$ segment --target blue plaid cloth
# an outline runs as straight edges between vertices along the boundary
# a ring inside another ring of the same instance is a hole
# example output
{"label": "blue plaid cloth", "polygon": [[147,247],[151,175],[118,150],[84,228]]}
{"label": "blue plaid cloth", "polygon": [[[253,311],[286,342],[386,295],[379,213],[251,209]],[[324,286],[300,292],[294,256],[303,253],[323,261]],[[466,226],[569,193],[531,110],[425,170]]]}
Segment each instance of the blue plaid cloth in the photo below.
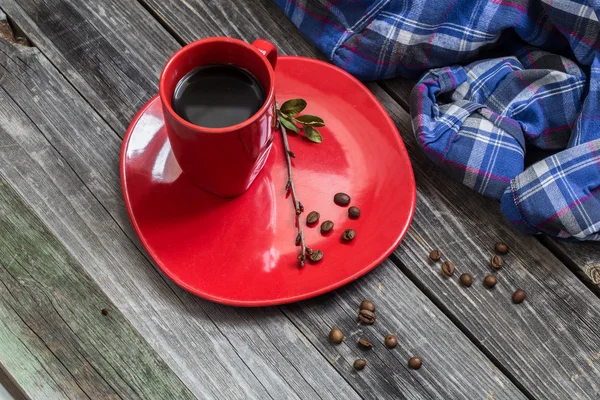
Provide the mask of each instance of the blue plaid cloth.
{"label": "blue plaid cloth", "polygon": [[600,0],[496,0],[474,1],[439,0],[433,3],[423,0],[275,0],[295,25],[337,65],[363,80],[422,76],[412,92],[410,100],[412,123],[418,142],[429,158],[455,179],[484,195],[501,200],[501,211],[513,225],[523,233],[544,234],[572,240],[600,240],[600,22]]}

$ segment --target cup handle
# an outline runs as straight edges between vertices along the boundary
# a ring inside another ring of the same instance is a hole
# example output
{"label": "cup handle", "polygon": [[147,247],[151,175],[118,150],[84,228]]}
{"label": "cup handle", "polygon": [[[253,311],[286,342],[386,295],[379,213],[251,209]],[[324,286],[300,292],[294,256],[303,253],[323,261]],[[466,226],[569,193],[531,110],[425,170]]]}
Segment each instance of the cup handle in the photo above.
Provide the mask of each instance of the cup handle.
{"label": "cup handle", "polygon": [[277,60],[278,52],[275,46],[271,43],[263,39],[257,39],[251,44],[255,47],[265,56],[270,63],[273,69],[275,68]]}

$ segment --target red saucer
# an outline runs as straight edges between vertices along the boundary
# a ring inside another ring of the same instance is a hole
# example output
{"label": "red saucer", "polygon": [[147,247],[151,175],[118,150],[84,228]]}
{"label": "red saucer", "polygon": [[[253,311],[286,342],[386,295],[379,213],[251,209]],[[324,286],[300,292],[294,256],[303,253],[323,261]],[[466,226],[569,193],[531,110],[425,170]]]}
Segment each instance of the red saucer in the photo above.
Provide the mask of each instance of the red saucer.
{"label": "red saucer", "polygon": [[[396,127],[374,96],[356,79],[331,64],[302,57],[279,57],[276,71],[276,91],[279,102],[298,97],[304,98],[308,104],[305,114],[316,114],[324,119],[327,126],[319,129],[324,137],[321,144],[310,143],[301,136],[289,136],[290,146],[296,157],[293,171],[299,197],[307,213],[315,209],[322,215],[319,223],[329,219],[335,223],[334,231],[326,237],[322,236],[318,226],[304,228],[308,246],[325,252],[321,262],[298,268],[293,205],[285,190],[287,172],[280,133],[276,133],[270,157],[264,169],[247,192],[234,199],[219,198],[190,184],[174,160],[167,138],[159,99],[155,96],[137,113],[126,134],[121,151],[121,180],[126,205],[134,227],[144,246],[157,265],[175,282],[196,295],[221,303],[240,306],[265,306],[297,301],[328,292],[358,278],[378,265],[397,247],[409,226],[415,207],[415,182],[409,158]],[[360,219],[349,220],[346,209],[333,204],[333,195],[344,191],[361,210]],[[341,233],[348,228],[356,229],[356,239],[348,244],[341,242]]]}

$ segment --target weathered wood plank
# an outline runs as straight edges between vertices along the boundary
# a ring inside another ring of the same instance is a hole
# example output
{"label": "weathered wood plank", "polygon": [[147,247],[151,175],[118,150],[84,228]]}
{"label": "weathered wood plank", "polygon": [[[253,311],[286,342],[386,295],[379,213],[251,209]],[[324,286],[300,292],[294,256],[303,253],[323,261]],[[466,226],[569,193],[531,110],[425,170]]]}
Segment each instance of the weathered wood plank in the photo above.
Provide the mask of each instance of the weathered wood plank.
{"label": "weathered wood plank", "polygon": [[600,243],[596,242],[579,243],[575,243],[560,241],[545,237],[540,240],[547,247],[576,274],[586,283],[590,289],[600,296]]}
{"label": "weathered wood plank", "polygon": [[[449,319],[441,315],[435,306],[390,260],[386,260],[382,265],[358,281],[318,299],[285,306],[284,309],[307,336],[332,363],[340,373],[346,376],[365,398],[378,399],[419,398],[423,397],[445,399],[525,398],[524,394],[517,390],[510,381],[496,370],[488,368],[489,362],[481,352],[472,352],[472,344]],[[369,327],[357,322],[358,305],[364,298],[370,299],[376,304],[377,322]],[[339,346],[332,346],[328,341],[327,336],[331,327],[339,327],[346,335],[345,341]],[[383,343],[384,337],[391,333],[397,336],[399,343],[395,350],[388,350]],[[423,367],[417,371],[409,369],[406,361],[414,355],[423,359]],[[358,358],[365,358],[369,364],[361,373],[352,372],[352,363]],[[356,344],[361,336],[373,341],[374,348],[368,351],[360,350]],[[485,370],[479,370],[484,364]]]}
{"label": "weathered wood plank", "polygon": [[[0,60],[0,74],[4,77],[0,83],[0,171],[62,242],[108,296],[191,390],[200,398],[332,398],[339,396],[358,398],[356,393],[278,309],[257,310],[235,309],[204,301],[177,287],[156,270],[134,244],[134,234],[128,237],[113,217],[123,226],[129,225],[120,194],[118,167],[120,139],[84,101],[37,49],[16,47],[0,40]],[[303,366],[301,373],[297,365]]]}
{"label": "weathered wood plank", "polygon": [[[117,1],[67,1],[55,0],[29,1],[1,0],[0,6],[17,24],[37,47],[43,48],[54,66],[67,77],[99,114],[120,134],[124,133],[135,111],[155,94],[159,74],[170,53],[180,47],[171,36],[154,34],[161,26],[148,12],[140,12],[135,0]],[[139,34],[145,38],[144,43],[134,40]],[[96,21],[94,26],[85,21]]]}
{"label": "weathered wood plank", "polygon": [[[491,357],[499,362],[511,377],[533,395],[554,397],[571,396],[584,398],[598,395],[600,388],[600,371],[594,367],[592,360],[599,350],[600,329],[595,321],[600,320],[600,302],[554,257],[532,237],[524,237],[515,232],[502,218],[496,202],[483,199],[457,183],[448,183],[448,178],[425,158],[414,140],[409,118],[378,85],[372,84],[370,88],[388,109],[398,125],[411,154],[418,186],[419,203],[411,231],[396,253],[407,274],[415,279],[438,305],[455,319]],[[255,33],[272,39],[283,52],[293,52],[297,48],[306,48],[301,38],[290,33],[294,29],[275,5],[267,0],[254,2],[242,0],[225,9],[208,0],[176,1],[144,0],[186,41],[216,33],[236,33],[248,41]],[[459,264],[459,270],[470,270],[478,281],[472,291],[464,293],[455,280],[443,280],[425,259],[432,247],[444,247],[444,252]],[[493,245],[498,240],[505,240],[516,248],[507,259],[510,263],[500,275],[500,286],[493,291],[482,290],[480,282],[485,273],[490,273],[489,263]],[[531,299],[523,307],[517,308],[510,303],[510,294],[519,286],[530,292]],[[389,82],[399,88],[396,100],[406,107],[408,85],[399,80]],[[202,13],[209,26],[194,24],[190,8]],[[255,28],[242,21],[256,21]],[[551,352],[546,345],[552,343]]]}
{"label": "weathered wood plank", "polygon": [[[69,398],[194,398],[188,389],[166,365],[102,292],[61,244],[47,229],[20,197],[0,178],[0,242],[0,310],[1,322],[0,361],[27,395],[34,398],[51,398],[59,396]],[[111,310],[108,315],[102,315],[101,309]]]}
{"label": "weathered wood plank", "polygon": [[[116,164],[119,155],[108,146],[99,146],[100,139],[90,134],[85,141],[77,142],[69,138],[67,131],[58,136],[53,131],[76,118],[81,109],[87,110],[82,104],[67,115],[63,115],[64,109],[46,111],[43,117],[35,109],[28,112],[43,133],[77,171],[80,178],[90,185],[86,188],[72,175],[51,161],[57,154],[52,151],[33,162],[22,150],[29,154],[37,154],[43,143],[38,134],[29,132],[38,128],[30,127],[19,134],[11,136],[13,149],[6,156],[8,165],[16,162],[18,171],[9,175],[16,187],[27,194],[34,206],[67,245],[79,248],[78,240],[96,235],[112,237],[112,241],[101,241],[103,247],[110,251],[113,257],[128,256],[128,268],[135,268],[136,256],[130,253],[130,247],[113,243],[125,240],[111,225],[115,222],[99,221],[106,214],[97,211],[97,205],[76,190],[91,190],[118,222],[127,225],[126,217],[120,217],[111,197],[120,197],[119,191],[112,191],[110,182],[101,179],[111,179],[110,168],[105,169],[108,175],[92,175],[101,182],[89,179],[91,170],[98,169],[104,171],[105,165]],[[176,292],[196,309],[209,310],[209,314],[217,327],[235,346],[242,360],[250,366],[274,397],[286,396],[285,389],[277,386],[279,380],[284,379],[302,387],[304,380],[311,384],[315,393],[321,397],[353,397],[353,392],[338,382],[343,377],[330,373],[333,369],[315,350],[299,331],[279,319],[280,311],[276,309],[258,310],[232,309],[205,302],[182,293]],[[510,397],[520,398],[520,392],[474,348],[431,303],[421,304],[425,299],[411,300],[410,296],[396,305],[402,313],[410,314],[414,310],[430,318],[433,314],[435,323],[419,335],[425,337],[419,350],[422,357],[436,359],[435,352],[428,349],[436,346],[438,352],[445,354],[445,361],[431,364],[423,379],[438,381],[422,385],[425,389],[412,388],[413,397],[426,397],[450,395],[465,397],[466,393],[456,392],[457,382],[479,394],[492,390]],[[362,381],[354,380],[351,385],[366,397],[377,397],[382,391],[378,374],[367,373]],[[386,389],[398,391],[416,381],[404,366],[395,376],[399,380],[387,384]],[[398,291],[404,288],[413,293],[417,290],[396,268],[389,268],[381,270],[394,276],[389,282],[399,282]],[[73,253],[84,258],[105,260],[106,256],[101,249],[87,247]],[[68,215],[49,210],[36,200],[37,195],[49,198],[66,210]],[[16,99],[26,105],[27,93],[55,77],[46,75],[41,79],[35,79],[35,85],[18,89],[25,95]],[[326,335],[320,333],[330,327],[321,325],[322,316],[311,314],[311,324],[320,327],[316,333],[306,333],[326,341]],[[46,178],[52,181],[59,191],[78,193],[78,198],[69,197],[67,202],[53,187],[35,185]],[[437,335],[440,330],[456,338],[454,343],[438,343]],[[171,340],[182,341],[181,335],[189,335],[192,329],[184,325]],[[138,296],[119,291],[120,295],[135,306],[139,301]],[[160,342],[160,346],[169,349],[169,356],[181,357],[171,343]],[[118,274],[111,259],[101,273]],[[282,358],[297,368],[300,376],[289,371],[282,363]],[[119,283],[132,284],[129,276],[119,275]],[[264,349],[272,346],[282,353],[278,356]],[[405,364],[404,354],[399,353],[395,362]],[[458,372],[457,377],[446,374],[444,367]],[[77,237],[76,241],[65,231],[64,223]],[[51,92],[73,93],[61,86]],[[36,69],[35,63],[44,61],[28,60],[29,68]],[[463,361],[465,355],[471,359],[471,364],[465,367]],[[310,393],[298,391],[301,397],[311,397]],[[105,290],[110,293],[113,289],[105,281]],[[182,312],[172,306],[166,312]],[[257,342],[257,350],[249,340],[248,336]],[[348,380],[349,371],[342,370],[342,375]],[[109,131],[104,141],[112,142]],[[36,145],[26,145],[28,141],[40,142]],[[144,285],[149,285],[145,276],[141,280]],[[321,304],[322,299],[316,299],[312,304]],[[94,233],[89,232],[88,226],[94,226]],[[49,94],[40,89],[43,94],[41,100]],[[40,172],[36,162],[44,167]],[[198,382],[185,380],[195,386]],[[264,342],[254,339],[259,335]],[[96,156],[96,152],[102,153],[104,157]],[[165,296],[157,290],[157,296]],[[73,183],[63,176],[68,175]],[[154,338],[156,334],[145,334]],[[92,128],[86,124],[85,130]],[[276,372],[271,368],[276,364]],[[160,297],[153,302],[162,301]]]}
{"label": "weathered wood plank", "polygon": [[4,400],[25,400],[27,399],[22,391],[6,373],[0,366],[0,397]]}

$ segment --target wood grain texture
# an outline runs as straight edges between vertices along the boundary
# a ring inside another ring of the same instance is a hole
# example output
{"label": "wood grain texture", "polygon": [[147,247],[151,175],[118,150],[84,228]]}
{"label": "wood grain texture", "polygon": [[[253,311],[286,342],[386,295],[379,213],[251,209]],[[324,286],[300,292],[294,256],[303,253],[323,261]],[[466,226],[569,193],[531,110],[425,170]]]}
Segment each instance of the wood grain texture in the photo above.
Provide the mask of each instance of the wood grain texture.
{"label": "wood grain texture", "polygon": [[[0,178],[0,242],[0,313],[2,322],[0,326],[0,361],[23,391],[31,398],[123,398],[160,399],[170,397],[180,399],[193,398],[192,394],[113,305],[73,258],[18,195]],[[110,310],[108,315],[102,315],[101,309]]]}
{"label": "wood grain texture", "polygon": [[591,290],[600,296],[600,243],[596,242],[577,243],[565,242],[545,237],[540,240],[547,247],[564,263],[586,283]]}
{"label": "wood grain texture", "polygon": [[[118,179],[119,139],[36,49],[22,50],[0,42],[0,52],[10,55],[7,65],[0,65],[3,76],[0,93],[0,171],[28,202],[132,323],[199,398],[297,398],[312,397],[333,398],[335,394],[357,399],[356,394],[294,326],[278,309],[258,310],[234,309],[201,300],[177,287],[161,275],[136,247],[132,230],[129,238],[114,219],[124,226],[129,224],[122,202]],[[295,364],[306,365],[301,374]]]}
{"label": "wood grain texture", "polygon": [[[392,390],[398,392],[415,380],[405,368],[397,374],[398,381],[389,382],[385,388],[380,388],[381,375],[366,374],[363,379],[347,384],[349,371],[336,371],[320,353],[321,346],[306,339],[308,335],[325,339],[329,326],[322,325],[322,315],[310,314],[310,324],[319,327],[319,331],[302,333],[276,308],[252,310],[228,308],[200,300],[174,287],[167,288],[155,279],[156,273],[133,247],[111,218],[123,226],[128,225],[127,217],[120,213],[120,192],[113,189],[112,180],[118,179],[110,166],[117,165],[118,153],[113,147],[116,137],[85,104],[72,104],[77,95],[60,79],[37,50],[33,50],[22,66],[9,64],[4,84],[8,93],[3,104],[12,121],[4,126],[2,139],[7,145],[2,166],[12,184],[25,195],[36,210],[76,256],[90,261],[83,266],[89,270],[107,293],[114,295],[117,304],[196,394],[200,393],[207,397],[287,397],[358,398],[356,391],[365,397],[380,397]],[[424,299],[411,300],[411,296],[397,300],[396,308],[407,314],[417,310],[421,316],[435,319],[435,323],[418,334],[426,337],[419,350],[422,357],[434,360],[445,353],[444,362],[432,362],[423,380],[424,389],[412,388],[410,397],[428,398],[452,394],[456,397],[468,397],[469,393],[457,391],[456,381],[485,397],[490,389],[514,398],[522,395],[431,303],[421,304]],[[399,282],[413,293],[418,291],[398,269],[389,267],[382,272],[392,274],[389,282]],[[74,133],[67,128],[84,114],[90,121]],[[238,360],[225,349],[214,346],[225,338],[238,355]],[[237,370],[234,376],[220,370],[220,363],[231,363]],[[440,330],[457,339],[438,343],[437,337]],[[219,355],[209,363],[200,361],[210,351]],[[242,383],[248,370],[256,375],[256,381]],[[86,132],[94,127],[105,135],[101,138]],[[28,72],[25,86],[18,78],[24,71]],[[40,198],[49,199],[55,207],[49,209]],[[458,377],[446,374],[444,367],[458,372]],[[28,110],[29,122],[19,108]],[[465,354],[472,361],[464,367]],[[236,392],[240,387],[247,390],[247,394]],[[406,362],[402,353],[396,362]],[[355,302],[348,293],[346,303]],[[36,100],[32,98],[32,92],[41,96]],[[48,104],[42,112],[38,104]],[[132,234],[131,229],[123,228],[127,235]],[[316,299],[313,304],[321,304],[324,300]]]}
{"label": "wood grain texture", "polygon": [[[516,399],[525,397],[510,381],[491,365],[482,353],[472,351],[472,344],[435,306],[390,260],[386,260],[383,264],[361,279],[334,292],[316,299],[285,306],[285,311],[308,338],[335,367],[367,399],[409,399],[425,397],[435,399],[476,399],[499,398]],[[377,319],[374,325],[365,325],[357,322],[358,306],[363,299],[370,299],[375,303]],[[339,327],[345,334],[344,342],[336,346],[330,345],[327,336],[332,327]],[[383,342],[385,335],[392,333],[398,338],[398,346],[392,350],[387,349]],[[409,369],[407,360],[414,355],[423,359],[423,367],[417,371]],[[359,357],[367,360],[367,367],[359,372],[353,371],[352,363]],[[356,343],[362,337],[372,340],[373,350],[361,350]]]}
{"label": "wood grain texture", "polygon": [[[138,6],[135,0],[85,1],[40,0],[1,0],[0,7],[27,35],[34,45],[42,49],[52,63],[78,90],[101,116],[106,121],[120,134],[124,133],[135,111],[155,94],[160,70],[169,57],[179,46],[173,38],[163,34],[159,35],[153,34],[161,27],[153,17]],[[136,41],[136,36],[144,36],[144,42]]]}

